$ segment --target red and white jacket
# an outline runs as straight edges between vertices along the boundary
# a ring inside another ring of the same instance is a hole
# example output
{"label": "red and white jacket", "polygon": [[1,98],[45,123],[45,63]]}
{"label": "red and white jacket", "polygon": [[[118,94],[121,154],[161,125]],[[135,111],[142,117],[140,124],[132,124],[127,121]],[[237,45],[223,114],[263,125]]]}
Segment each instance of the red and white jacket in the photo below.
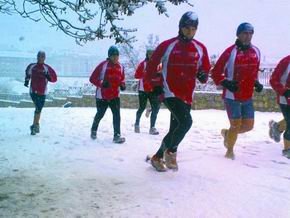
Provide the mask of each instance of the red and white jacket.
{"label": "red and white jacket", "polygon": [[[121,85],[125,85],[125,75],[123,66],[119,63],[115,64],[108,60],[101,62],[95,69],[90,77],[90,82],[96,86],[96,98],[100,99],[111,100],[115,98],[119,97],[120,93],[119,88]],[[102,85],[102,84],[104,80],[108,81],[110,87],[106,88],[105,89]]]}
{"label": "red and white jacket", "polygon": [[286,90],[290,89],[290,55],[288,55],[280,61],[272,74],[270,79],[270,83],[272,87],[277,93],[277,100],[279,104],[283,104],[290,105],[290,98],[286,98],[286,97],[282,95],[284,94]]}
{"label": "red and white jacket", "polygon": [[164,97],[167,98],[171,97],[175,97],[180,99],[187,104],[191,104],[196,83],[196,75],[199,71],[203,71],[206,73],[208,73],[210,69],[210,64],[208,55],[206,47],[201,43],[194,39],[189,42],[185,42],[179,39],[179,36],[174,38],[170,39],[163,42],[157,47],[150,60],[147,66],[146,70],[145,81],[149,81],[154,87],[154,83],[153,81],[156,76],[158,65],[162,62],[162,71],[163,83]]}
{"label": "red and white jacket", "polygon": [[[48,81],[53,83],[57,81],[57,77],[56,73],[53,68],[52,69],[49,65],[45,64],[31,63],[33,64],[29,64],[25,71],[25,80],[27,81],[31,80],[30,87],[30,93],[35,93],[39,95],[46,95],[47,93],[47,85]],[[46,76],[47,73],[49,76],[49,80]]]}
{"label": "red and white jacket", "polygon": [[[153,87],[151,83],[145,80],[146,69],[148,62],[148,60],[144,60],[139,64],[135,73],[135,78],[138,79],[139,79],[138,90],[141,91],[147,92],[151,92],[153,91]],[[156,83],[153,84],[157,84],[162,85],[162,76],[160,70],[161,72],[161,65],[159,65],[158,68],[158,74],[156,74],[157,77],[152,80]]]}
{"label": "red and white jacket", "polygon": [[224,79],[233,80],[238,82],[239,91],[233,93],[228,90],[224,88],[223,91],[223,98],[235,100],[244,101],[251,99],[253,94],[255,81],[258,79],[258,74],[260,63],[260,52],[258,48],[253,45],[248,49],[244,51],[239,50],[236,45],[232,45],[224,51],[218,60],[213,69],[211,74],[214,81],[216,85],[220,85],[220,84]]}

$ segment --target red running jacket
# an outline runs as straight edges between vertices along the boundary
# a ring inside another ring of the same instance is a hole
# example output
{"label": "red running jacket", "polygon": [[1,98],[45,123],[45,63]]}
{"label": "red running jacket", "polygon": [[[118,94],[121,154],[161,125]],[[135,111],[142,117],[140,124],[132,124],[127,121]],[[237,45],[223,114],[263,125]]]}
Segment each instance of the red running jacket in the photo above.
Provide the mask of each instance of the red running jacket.
{"label": "red running jacket", "polygon": [[208,74],[210,68],[210,64],[208,55],[206,47],[201,43],[194,39],[189,42],[185,42],[179,39],[179,37],[174,38],[170,39],[163,42],[157,47],[150,60],[147,66],[146,71],[145,80],[154,85],[154,78],[156,75],[158,65],[162,62],[162,71],[163,83],[164,97],[167,98],[172,97],[176,97],[180,99],[187,104],[191,104],[196,83],[196,75],[199,71],[203,71]]}
{"label": "red running jacket", "polygon": [[[48,81],[53,83],[57,81],[57,77],[56,73],[53,68],[52,69],[49,65],[45,64],[31,63],[33,64],[29,64],[25,71],[25,80],[27,81],[31,80],[30,87],[30,93],[35,93],[39,95],[46,95],[47,93],[47,85]],[[47,78],[46,75],[50,75]]]}
{"label": "red running jacket", "polygon": [[[96,86],[96,98],[100,99],[111,100],[118,97],[120,93],[119,88],[121,85],[125,85],[125,77],[124,70],[123,66],[119,63],[115,64],[108,60],[101,62],[95,69],[90,77],[90,82]],[[105,88],[102,86],[103,81],[108,81],[109,85],[109,87]]]}
{"label": "red running jacket", "polygon": [[218,60],[212,71],[212,77],[216,85],[220,85],[221,81],[225,79],[238,81],[239,90],[234,93],[224,88],[223,91],[223,98],[241,101],[245,101],[251,99],[253,94],[255,81],[257,80],[258,76],[258,72],[260,64],[260,52],[258,48],[252,45],[250,48],[245,51],[239,50],[236,45],[232,45],[224,51]]}
{"label": "red running jacket", "polygon": [[272,74],[270,79],[270,83],[272,87],[277,93],[277,102],[280,104],[285,104],[290,105],[290,98],[287,98],[284,96],[283,95],[286,90],[290,89],[290,55],[288,55],[280,61]]}
{"label": "red running jacket", "polygon": [[[138,79],[139,79],[138,88],[139,91],[150,92],[154,91],[153,90],[153,87],[151,83],[145,80],[146,69],[148,62],[148,60],[144,60],[139,64],[135,73],[135,78]],[[162,85],[161,64],[160,66],[159,64],[158,69],[158,74],[156,74],[157,77],[153,79],[152,78],[153,85]]]}

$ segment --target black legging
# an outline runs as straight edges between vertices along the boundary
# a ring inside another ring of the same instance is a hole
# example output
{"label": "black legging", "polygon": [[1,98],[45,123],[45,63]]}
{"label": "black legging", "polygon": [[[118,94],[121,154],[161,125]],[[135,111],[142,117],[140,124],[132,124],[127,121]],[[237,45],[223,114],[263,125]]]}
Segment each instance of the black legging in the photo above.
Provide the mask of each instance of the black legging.
{"label": "black legging", "polygon": [[35,93],[30,93],[31,98],[35,106],[35,114],[40,114],[45,103],[46,95],[39,95]]}
{"label": "black legging", "polygon": [[151,128],[155,126],[156,121],[158,112],[159,112],[160,106],[160,102],[157,95],[156,96],[153,92],[149,92],[139,91],[139,107],[136,114],[136,118],[135,125],[139,125],[140,123],[140,119],[145,109],[146,109],[147,102],[148,98],[151,106],[151,110],[152,109],[150,120],[150,126]]}
{"label": "black legging", "polygon": [[167,148],[170,152],[176,152],[179,144],[185,136],[189,129],[191,128],[192,122],[191,114],[190,113],[191,109],[191,105],[189,105],[177,98],[174,97],[170,98],[165,98],[164,103],[170,111],[171,113],[170,123],[170,127],[169,131],[166,136],[165,136],[159,149],[156,154],[158,158],[162,158],[164,152]]}
{"label": "black legging", "polygon": [[286,140],[290,141],[290,106],[288,105],[280,104],[280,108],[284,117],[284,118],[286,122],[286,131],[285,129],[284,134],[283,136]]}
{"label": "black legging", "polygon": [[108,107],[110,107],[113,116],[113,120],[114,136],[119,135],[120,135],[120,98],[117,98],[110,100],[96,99],[97,112],[94,118],[94,119],[91,130],[93,131],[97,131],[99,124],[99,123],[103,117]]}

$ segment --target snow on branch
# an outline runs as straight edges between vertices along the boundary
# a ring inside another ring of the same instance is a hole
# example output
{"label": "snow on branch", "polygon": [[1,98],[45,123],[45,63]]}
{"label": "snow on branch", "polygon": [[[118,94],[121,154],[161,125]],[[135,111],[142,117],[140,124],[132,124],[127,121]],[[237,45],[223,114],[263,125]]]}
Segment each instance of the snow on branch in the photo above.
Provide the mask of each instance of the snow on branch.
{"label": "snow on branch", "polygon": [[0,13],[8,14],[10,15],[19,14],[24,18],[28,18],[36,22],[44,20],[52,27],[54,27],[60,30],[69,36],[74,38],[79,45],[98,39],[111,38],[115,39],[116,43],[125,43],[129,44],[135,41],[135,37],[128,34],[137,31],[134,28],[130,29],[122,27],[122,22],[126,16],[130,16],[135,13],[136,9],[140,8],[149,3],[154,4],[160,14],[164,14],[168,16],[165,3],[170,3],[174,5],[178,5],[184,3],[191,4],[186,0],[60,0],[56,1],[50,0],[0,0]]}

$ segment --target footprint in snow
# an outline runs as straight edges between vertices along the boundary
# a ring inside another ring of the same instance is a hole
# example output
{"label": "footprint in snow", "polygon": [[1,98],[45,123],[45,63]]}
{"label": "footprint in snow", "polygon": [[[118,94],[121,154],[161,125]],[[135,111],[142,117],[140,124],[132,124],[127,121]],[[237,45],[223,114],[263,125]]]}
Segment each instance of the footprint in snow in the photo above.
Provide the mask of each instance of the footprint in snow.
{"label": "footprint in snow", "polygon": [[252,168],[258,168],[260,167],[250,164],[243,164],[246,166]]}
{"label": "footprint in snow", "polygon": [[120,162],[123,162],[125,160],[122,158],[116,158],[114,159]]}
{"label": "footprint in snow", "polygon": [[215,147],[207,146],[207,148],[215,150],[217,150],[219,149]]}
{"label": "footprint in snow", "polygon": [[282,165],[288,165],[288,163],[282,161],[272,160],[270,160],[274,163],[276,163]]}
{"label": "footprint in snow", "polygon": [[258,154],[254,152],[242,152],[242,153],[251,155],[256,156]]}

